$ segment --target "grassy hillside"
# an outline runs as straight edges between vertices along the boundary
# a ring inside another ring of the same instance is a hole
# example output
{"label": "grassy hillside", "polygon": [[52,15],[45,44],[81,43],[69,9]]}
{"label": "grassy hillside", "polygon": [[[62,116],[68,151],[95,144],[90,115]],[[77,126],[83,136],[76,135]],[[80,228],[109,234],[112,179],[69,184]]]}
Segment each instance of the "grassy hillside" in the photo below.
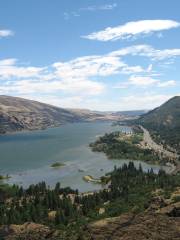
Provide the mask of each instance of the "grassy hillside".
{"label": "grassy hillside", "polygon": [[162,141],[171,146],[177,149],[180,147],[180,96],[176,96],[171,99],[159,107],[141,116],[138,122],[148,129],[149,129],[156,139],[158,141]]}
{"label": "grassy hillside", "polygon": [[0,96],[0,133],[10,132],[24,130],[42,129],[48,127],[57,126],[66,122],[70,122],[79,121],[80,117],[74,113],[65,109],[60,108],[45,104],[34,101],[24,99],[15,97],[4,96]]}
{"label": "grassy hillside", "polygon": [[43,129],[49,127],[53,127],[58,126],[65,123],[69,123],[86,121],[105,120],[117,120],[121,118],[121,116],[114,116],[108,113],[104,113],[87,110],[81,109],[65,109],[46,104],[35,101],[25,99],[16,97],[4,96],[0,96],[0,133],[12,132],[17,131],[26,130],[30,130]]}

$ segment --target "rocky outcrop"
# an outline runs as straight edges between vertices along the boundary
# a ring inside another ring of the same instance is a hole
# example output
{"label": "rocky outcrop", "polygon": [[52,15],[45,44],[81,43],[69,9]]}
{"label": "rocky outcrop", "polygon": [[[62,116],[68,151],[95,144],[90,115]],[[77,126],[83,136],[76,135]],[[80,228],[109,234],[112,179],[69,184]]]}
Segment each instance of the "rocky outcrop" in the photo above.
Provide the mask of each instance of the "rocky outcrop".
{"label": "rocky outcrop", "polygon": [[120,215],[119,217],[108,218],[100,220],[88,225],[86,230],[83,230],[87,233],[85,239],[90,240],[138,240],[176,240],[180,239],[180,201],[174,202],[174,194],[179,197],[179,188],[174,192],[169,199],[165,199],[162,195],[162,191],[160,189],[153,193],[153,197],[150,202],[149,206],[145,212],[137,214],[129,213]]}
{"label": "rocky outcrop", "polygon": [[168,216],[172,217],[176,217],[180,218],[180,202],[176,202],[178,203],[174,203],[165,207],[160,209],[159,212],[159,213],[168,215]]}
{"label": "rocky outcrop", "polygon": [[4,226],[0,228],[0,239],[11,240],[21,240],[19,239],[26,240],[39,240],[50,239],[55,240],[57,236],[57,232],[44,225],[33,223],[25,223],[21,225],[16,225]]}
{"label": "rocky outcrop", "polygon": [[162,240],[176,240],[180,239],[180,218],[170,217],[166,215],[154,213],[144,213],[134,216],[131,214],[126,214],[119,217],[101,220],[91,224],[88,228],[89,235],[91,235],[91,239],[98,240],[108,239],[109,240],[157,240],[155,239]]}

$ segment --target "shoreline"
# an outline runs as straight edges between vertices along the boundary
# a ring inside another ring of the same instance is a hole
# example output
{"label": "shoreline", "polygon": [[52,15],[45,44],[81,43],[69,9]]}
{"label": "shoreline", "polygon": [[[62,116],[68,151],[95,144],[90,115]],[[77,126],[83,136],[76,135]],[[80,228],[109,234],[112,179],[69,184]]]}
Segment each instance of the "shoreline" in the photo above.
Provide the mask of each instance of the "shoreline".
{"label": "shoreline", "polygon": [[[16,179],[16,173],[14,177],[14,174],[10,175],[11,177],[7,179],[2,179],[5,181],[4,184],[12,185],[14,184],[19,186],[28,187],[32,184],[36,184],[42,181],[44,181],[48,184],[47,185],[49,184],[46,178],[46,180],[43,178],[36,181],[38,182],[25,182],[25,184],[23,184],[23,176],[31,176],[25,171],[24,173],[23,171],[17,173],[17,176],[22,176],[21,181],[22,182],[17,181],[13,182],[14,181],[10,182],[7,180],[13,179],[11,180]],[[87,175],[89,175],[87,171],[83,171],[85,172],[80,172],[79,177],[84,181],[82,182],[86,182],[85,184],[91,183],[95,185],[101,185],[105,186],[104,182],[100,183],[91,182],[91,181],[88,182],[82,179],[85,176],[81,175],[86,172],[87,172]],[[57,170],[63,169],[66,165],[62,167],[52,167],[48,164],[47,166],[46,164],[46,170],[54,171]],[[106,173],[110,173],[111,171],[110,169],[106,171],[103,171],[103,175],[101,175],[97,178],[93,176],[91,176],[93,179],[97,179],[98,180],[102,177],[106,177]],[[86,192],[99,191],[99,189],[87,190],[83,190],[77,189],[80,190],[78,191],[82,193]],[[127,162],[136,162],[136,161],[141,163],[141,161],[129,159],[126,163],[124,159],[123,165],[124,163],[127,164],[129,163]],[[54,186],[57,182],[61,182],[61,178],[60,180],[54,181],[52,185],[50,182],[50,188],[53,188]],[[142,162],[146,165],[147,165],[149,170],[151,169],[151,165],[145,162]],[[158,167],[157,171],[159,171],[159,170],[161,166],[159,165],[152,165],[153,167]],[[63,182],[63,187],[68,187],[71,185],[64,184]],[[165,168],[165,172],[168,173],[172,170],[169,170],[167,171]],[[145,172],[147,171],[147,167],[144,171]],[[137,169],[139,165],[137,163]],[[108,160],[106,161],[112,161],[110,160],[106,159]],[[166,167],[164,164],[163,167]],[[42,168],[38,168],[36,169],[40,169]],[[78,170],[77,168],[77,172],[79,172]],[[116,165],[117,166],[115,163],[114,166]],[[153,171],[156,172],[156,170]],[[113,166],[112,169],[113,171]],[[100,173],[100,168],[99,171]],[[74,171],[76,171],[75,169]],[[93,173],[91,174],[93,175]]]}
{"label": "shoreline", "polygon": [[102,122],[102,123],[106,122],[111,123],[116,122],[116,120],[110,120],[106,119],[108,120],[97,120],[83,121],[71,122],[63,123],[59,123],[59,125],[55,125],[49,126],[42,128],[26,129],[14,131],[8,131],[4,133],[0,133],[0,137],[3,136],[13,135],[18,134],[28,133],[41,131],[45,131],[45,130],[58,128],[62,126],[64,126],[70,124],[74,124],[89,123]]}
{"label": "shoreline", "polygon": [[180,170],[180,161],[178,161],[179,156],[180,157],[177,153],[171,152],[165,148],[164,147],[163,145],[160,145],[154,141],[154,140],[150,134],[150,133],[147,129],[140,125],[139,125],[143,132],[143,141],[144,147],[147,143],[151,149],[152,148],[155,152],[164,154],[167,157],[171,159],[165,163],[166,166],[171,167],[171,170],[167,172],[170,174],[175,174],[179,172]]}
{"label": "shoreline", "polygon": [[45,128],[40,128],[30,129],[26,129],[14,131],[8,131],[4,133],[0,133],[0,137],[3,136],[9,136],[18,134],[29,133],[33,132],[44,131],[50,129],[58,128],[66,124],[65,122],[65,124],[61,124],[57,126],[49,126]]}
{"label": "shoreline", "polygon": [[97,184],[102,184],[101,178],[94,178],[94,177],[90,175],[86,175],[81,178],[86,182],[89,183],[89,182]]}
{"label": "shoreline", "polygon": [[[168,168],[164,170],[169,174],[173,174],[171,173],[175,171],[175,167],[172,163],[164,165],[160,165],[157,163],[158,164],[154,164],[158,167],[157,169],[162,166],[166,167],[167,166]],[[24,181],[24,177],[21,177],[17,179],[21,179],[18,181],[14,181],[19,183],[16,184],[21,185],[23,184],[19,182],[22,181],[21,182],[25,181],[26,182],[22,185],[26,186],[31,184],[30,182],[26,181],[26,178]],[[149,169],[151,168],[151,163],[147,162],[142,160],[143,161],[139,161],[143,163],[144,163],[148,165]],[[87,191],[84,186],[85,186],[85,185],[81,188],[80,186],[80,191],[82,192]],[[88,189],[92,189],[95,191],[96,187],[94,187],[94,189],[90,187],[86,188],[90,191],[92,190],[90,190]],[[13,181],[14,179],[16,180],[12,175],[13,180],[11,181],[10,179],[9,183],[10,181],[13,185]],[[57,179],[57,182],[61,182],[61,178],[59,179]],[[106,172],[106,170],[102,173],[108,172],[108,169]],[[67,123],[70,124],[74,125],[74,123]],[[37,182],[41,181],[38,178]],[[132,159],[129,159],[129,161],[132,161]],[[48,182],[47,178],[45,181]],[[51,167],[50,167],[52,169],[56,169]],[[91,173],[92,175],[93,177],[93,172]],[[63,186],[69,186],[67,185],[63,184],[65,185]],[[80,123],[75,123],[78,124],[82,124]],[[89,172],[85,173],[88,174],[89,174]],[[49,179],[51,180],[51,176]],[[55,183],[56,179],[55,179],[54,183]],[[72,176],[67,176],[70,177]],[[7,180],[6,178],[5,181]],[[85,123],[87,123],[86,121]],[[114,160],[116,160],[115,158]],[[125,160],[124,158],[123,160]],[[136,160],[138,161],[140,160]],[[63,167],[62,165],[61,167]],[[52,184],[51,186],[53,186]],[[114,164],[115,166],[115,163]],[[79,170],[79,167],[78,168]],[[75,180],[76,182],[76,179]]]}

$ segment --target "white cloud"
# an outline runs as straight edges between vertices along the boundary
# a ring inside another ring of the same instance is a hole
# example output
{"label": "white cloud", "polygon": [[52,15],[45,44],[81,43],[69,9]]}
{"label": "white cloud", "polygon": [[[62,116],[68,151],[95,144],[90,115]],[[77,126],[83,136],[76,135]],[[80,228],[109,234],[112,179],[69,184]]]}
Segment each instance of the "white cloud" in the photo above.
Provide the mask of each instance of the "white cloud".
{"label": "white cloud", "polygon": [[117,7],[117,3],[112,3],[114,4],[109,4],[103,5],[98,8],[101,10],[111,10]]}
{"label": "white cloud", "polygon": [[[76,82],[80,82],[83,86],[82,82],[87,81],[85,80],[91,81],[94,86],[95,78],[93,82],[90,78],[105,77],[110,76],[116,74],[123,74],[146,73],[152,73],[155,75],[152,70],[152,64],[149,64],[148,68],[144,69],[140,66],[130,66],[123,61],[122,62],[122,57],[127,55],[148,57],[149,58],[157,60],[164,60],[165,58],[169,58],[177,56],[180,56],[180,49],[169,49],[159,50],[155,49],[148,45],[135,45],[130,47],[124,48],[117,51],[114,51],[104,55],[96,55],[80,57],[66,62],[59,62],[52,64],[52,67],[48,66],[42,67],[26,66],[22,66],[17,60],[13,58],[0,60],[0,77],[6,79],[14,77],[19,78],[37,78],[42,80],[51,81],[57,80],[58,81],[62,81],[63,84],[70,85],[69,82],[75,83]],[[135,81],[134,76],[131,81]],[[89,85],[89,82],[86,83]]]}
{"label": "white cloud", "polygon": [[103,11],[107,11],[112,10],[117,7],[117,4],[115,3],[111,3],[113,4],[96,5],[92,5],[87,7],[80,8],[75,11],[68,12],[64,12],[63,15],[65,20],[69,20],[72,17],[80,17],[80,16],[82,12],[86,12],[89,11],[87,12]]}
{"label": "white cloud", "polygon": [[148,71],[149,73],[152,69],[153,66],[149,65],[148,69],[144,69],[140,66],[136,65],[134,66],[130,66],[122,61],[122,57],[126,55],[140,55],[147,56],[155,54],[155,52],[161,50],[153,50],[150,46],[146,45],[137,45],[130,47],[111,52],[107,54],[103,55],[95,55],[79,57],[69,61],[63,62],[57,62],[49,66],[41,67],[27,66],[23,66],[15,59],[6,59],[0,60],[0,74],[1,78],[12,78],[10,77],[25,78],[34,77],[49,81],[52,80],[63,80],[68,82],[72,80],[73,82],[78,79],[81,81],[85,79],[100,77],[104,77],[119,73],[123,74],[127,74],[140,73]]}
{"label": "white cloud", "polygon": [[92,76],[104,75],[108,74],[112,74],[114,70],[113,65],[113,57],[109,57],[109,65],[105,67],[102,65],[108,64],[108,60],[99,57],[85,57],[83,58],[78,58],[68,62],[61,63],[61,62],[53,64],[52,66],[44,67],[40,68],[31,66],[23,66],[19,65],[16,59],[5,59],[0,61],[0,78],[1,82],[0,91],[7,93],[13,92],[20,93],[36,93],[40,92],[49,93],[61,91],[72,94],[89,95],[96,95],[102,93],[105,89],[105,85],[101,82],[89,79]]}
{"label": "white cloud", "polygon": [[142,67],[138,66],[129,66],[122,61],[121,61],[120,57],[113,56],[107,55],[87,56],[76,58],[70,61],[64,62],[57,62],[49,66],[44,67],[40,68],[31,66],[23,66],[19,65],[16,59],[5,59],[0,61],[0,78],[6,80],[6,84],[1,84],[0,90],[6,92],[27,93],[25,94],[42,92],[44,93],[57,92],[61,91],[69,94],[90,95],[98,95],[102,93],[106,90],[106,85],[101,81],[97,80],[97,78],[111,76],[115,74],[124,73],[122,74],[140,73],[144,71]]}
{"label": "white cloud", "polygon": [[145,70],[140,66],[130,66],[123,61],[122,62],[122,57],[128,55],[137,56],[144,56],[157,59],[168,58],[173,55],[178,54],[178,50],[171,49],[159,50],[154,49],[150,46],[146,45],[137,45],[114,51],[104,55],[96,55],[80,57],[66,62],[57,62],[49,66],[42,67],[24,66],[15,59],[13,58],[0,60],[0,66],[1,92],[5,92],[9,93],[14,92],[23,93],[34,93],[43,92],[48,93],[61,91],[73,95],[73,94],[86,95],[98,95],[102,93],[106,90],[106,84],[98,79],[101,78],[121,74],[133,74],[129,79],[129,80],[124,83],[123,82],[113,88],[125,88],[131,85],[142,87],[150,86],[157,83],[157,87],[173,86],[174,80],[163,82],[152,77],[155,74],[152,70],[152,63]]}
{"label": "white cloud", "polygon": [[6,94],[14,93],[19,94],[30,94],[34,93],[35,94],[54,93],[65,92],[71,94],[78,94],[82,96],[97,95],[101,93],[105,88],[104,84],[87,80],[79,80],[77,79],[73,81],[72,80],[66,81],[57,80],[51,81],[36,80],[36,79],[29,80],[25,79],[27,80],[22,80],[16,81],[6,82],[6,84],[0,86],[0,92]]}
{"label": "white cloud", "polygon": [[172,80],[170,80],[168,81],[160,82],[158,85],[158,87],[166,87],[175,86],[176,85],[176,81]]}
{"label": "white cloud", "polygon": [[[173,86],[177,83],[173,80],[164,81],[157,79],[159,74],[153,70],[155,63],[152,65],[152,59],[158,60],[171,59],[171,57],[178,56],[178,49],[167,49],[161,50],[155,49],[148,45],[137,45],[125,48],[102,55],[95,55],[79,57],[66,62],[57,62],[48,66],[38,67],[22,64],[16,59],[12,58],[0,60],[0,94],[17,95],[24,95],[37,97],[41,100],[46,101],[46,97],[44,96],[52,96],[47,101],[53,103],[57,106],[58,98],[53,96],[61,95],[61,99],[65,106],[71,107],[78,103],[80,107],[88,107],[93,108],[93,102],[94,104],[94,109],[100,107],[107,106],[106,109],[111,106],[111,100],[98,100],[109,92],[111,90],[107,88],[125,88],[134,87],[147,89],[149,87],[158,87],[160,88]],[[147,57],[150,61],[149,65],[144,68],[137,65],[133,66],[127,64],[123,59],[125,55]],[[122,81],[115,85],[111,78],[114,75],[119,76],[120,74],[125,76],[129,75],[125,82]],[[121,109],[122,105],[118,105],[117,108]],[[74,98],[74,101],[71,105],[70,103]],[[117,103],[114,103],[114,109]],[[96,95],[99,98],[96,100]]]}
{"label": "white cloud", "polygon": [[22,95],[17,95],[19,96],[26,99],[29,99],[45,103],[64,108],[78,108],[83,102],[84,101],[82,97],[78,96],[66,97],[58,97],[60,96],[49,95],[45,94],[41,96],[37,96],[32,94],[20,94]]}
{"label": "white cloud", "polygon": [[2,78],[7,79],[13,77],[21,78],[26,77],[32,77],[39,76],[39,75],[43,70],[45,68],[33,67],[29,67],[19,66],[17,63],[17,59],[12,58],[8,59],[0,60],[0,78]]}
{"label": "white cloud", "polygon": [[13,36],[14,34],[14,32],[10,30],[4,29],[5,30],[0,30],[0,38],[4,37]]}
{"label": "white cloud", "polygon": [[94,5],[83,8],[78,9],[81,11],[90,11],[105,10],[112,10],[117,7],[117,3],[114,3],[110,4],[98,5],[100,6],[96,5]]}
{"label": "white cloud", "polygon": [[131,76],[129,79],[130,84],[138,86],[148,86],[156,83],[160,81],[159,80],[151,78],[152,77],[144,76]]}
{"label": "white cloud", "polygon": [[[147,57],[155,61],[159,60],[163,60],[173,58],[179,56],[180,56],[180,48],[174,49],[161,49],[163,50],[158,49],[154,49],[152,46],[148,45],[134,45],[129,47],[128,47],[120,49],[121,50],[114,51],[109,54],[111,56],[117,57],[118,56],[120,57],[128,55],[137,56]],[[172,61],[171,63],[173,63]]]}
{"label": "white cloud", "polygon": [[116,40],[121,39],[126,39],[133,38],[140,35],[147,35],[147,34],[169,29],[179,27],[180,23],[172,20],[140,20],[142,21],[129,22],[123,25],[120,25],[116,27],[109,27],[103,30],[98,32],[94,32],[86,36],[83,36],[83,38],[86,38],[91,40],[108,41]]}
{"label": "white cloud", "polygon": [[133,75],[129,77],[128,81],[117,83],[113,88],[121,89],[130,87],[131,86],[137,86],[139,88],[146,88],[150,86],[154,86],[163,88],[164,87],[169,87],[174,86],[176,85],[176,81],[174,80],[163,81],[159,79],[151,78],[153,77],[146,75],[148,76],[139,76]]}
{"label": "white cloud", "polygon": [[3,66],[9,66],[14,65],[17,61],[17,59],[13,58],[8,58],[10,59],[6,59],[0,60],[0,64],[1,68]]}
{"label": "white cloud", "polygon": [[151,64],[150,64],[147,69],[147,72],[152,72],[153,65]]}
{"label": "white cloud", "polygon": [[[104,99],[100,101],[99,98],[88,98],[78,103],[78,107],[82,108],[86,108],[94,110],[105,111],[116,111],[131,110],[135,110],[144,109],[149,110],[154,109],[154,108],[159,106],[174,96],[172,95],[150,93],[146,92],[148,93],[140,94],[128,95],[124,97],[117,97],[115,101],[110,98]],[[71,105],[72,104],[68,105],[71,106]]]}
{"label": "white cloud", "polygon": [[131,95],[124,97],[123,97],[119,100],[120,102],[119,108],[122,109],[136,110],[139,109],[153,109],[158,106],[159,106],[168,100],[172,97],[174,96],[172,95],[162,94],[158,94],[146,93],[142,95]]}
{"label": "white cloud", "polygon": [[[148,55],[147,53],[147,56],[150,55],[148,56],[152,57],[153,60],[163,60],[167,58],[171,58],[173,57],[180,56],[180,49],[173,49],[157,50],[153,50],[153,48],[151,53],[150,50]],[[146,54],[146,53],[144,54],[145,56]],[[141,55],[143,56],[143,54]]]}
{"label": "white cloud", "polygon": [[78,78],[84,78],[97,77],[101,76],[104,77],[120,73],[126,74],[143,72],[145,70],[140,66],[130,66],[123,62],[119,56],[112,56],[109,54],[105,54],[107,55],[87,56],[82,57],[66,62],[58,62],[53,64],[53,67],[56,69],[55,74],[61,78],[65,79]]}
{"label": "white cloud", "polygon": [[68,20],[72,17],[80,17],[80,14],[77,12],[73,11],[71,12],[64,12],[63,15],[65,20]]}

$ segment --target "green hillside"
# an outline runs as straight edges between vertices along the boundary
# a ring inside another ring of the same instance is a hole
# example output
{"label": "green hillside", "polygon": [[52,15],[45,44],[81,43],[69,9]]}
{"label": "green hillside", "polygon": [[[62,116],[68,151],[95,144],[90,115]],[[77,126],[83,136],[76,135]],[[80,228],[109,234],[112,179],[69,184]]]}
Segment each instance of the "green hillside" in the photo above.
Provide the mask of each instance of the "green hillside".
{"label": "green hillside", "polygon": [[141,116],[138,122],[148,129],[156,139],[157,141],[162,142],[178,150],[180,146],[180,96],[176,96],[171,99],[159,107]]}

